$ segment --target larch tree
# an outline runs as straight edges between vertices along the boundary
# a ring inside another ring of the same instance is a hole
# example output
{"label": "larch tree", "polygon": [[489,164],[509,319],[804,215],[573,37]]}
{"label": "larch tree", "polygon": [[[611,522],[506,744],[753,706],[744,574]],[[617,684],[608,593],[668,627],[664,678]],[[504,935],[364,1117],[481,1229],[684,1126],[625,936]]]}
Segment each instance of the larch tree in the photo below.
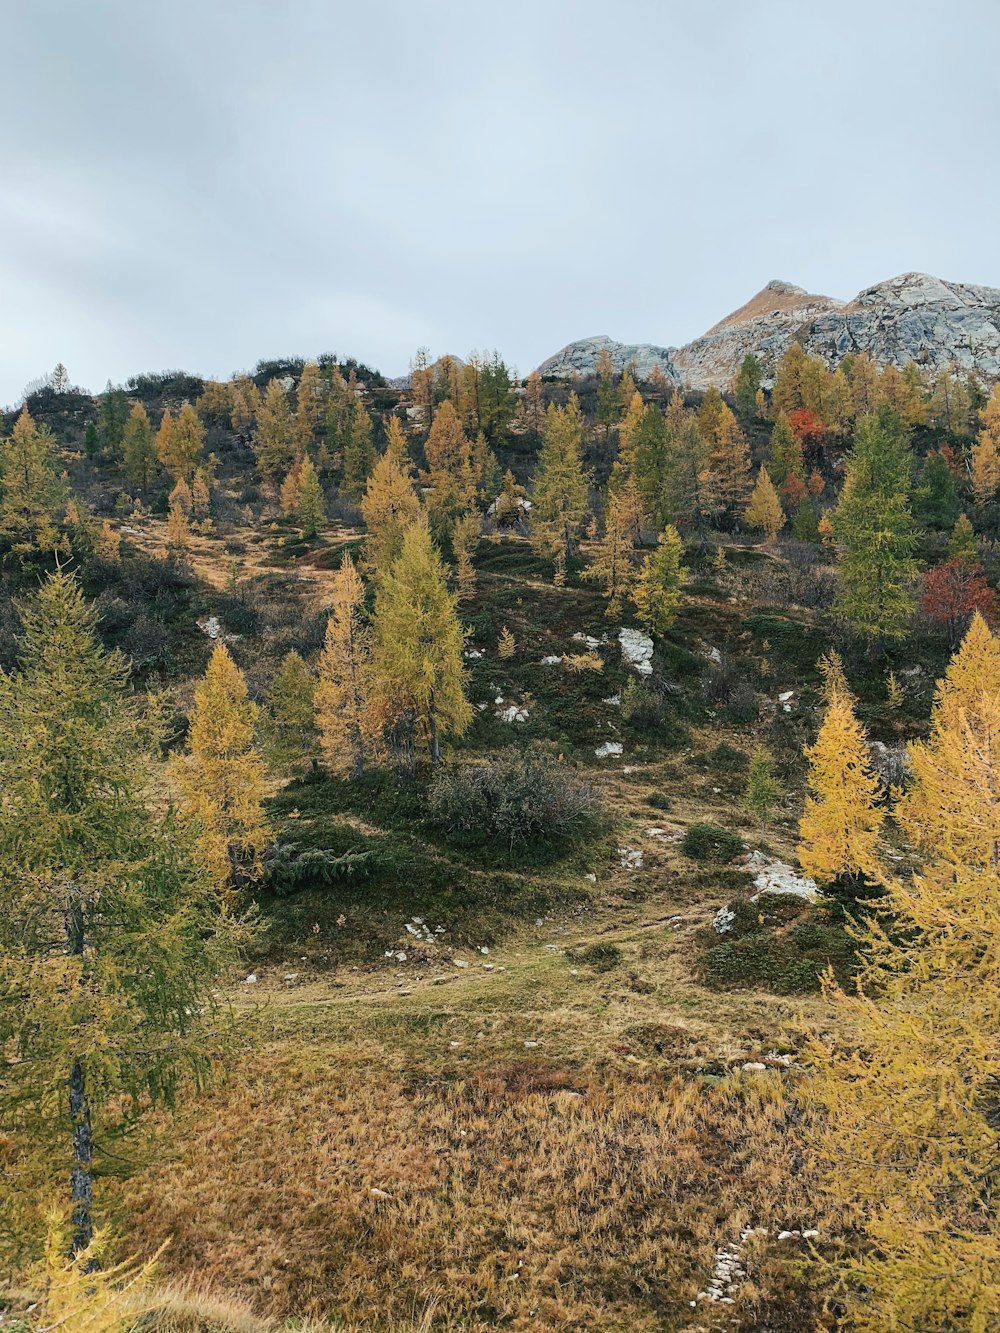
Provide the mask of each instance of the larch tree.
{"label": "larch tree", "polygon": [[185,752],[173,766],[181,796],[181,814],[194,833],[198,850],[219,892],[238,890],[259,874],[261,856],[269,834],[262,803],[264,792],[264,764],[254,741],[259,709],[250,699],[245,678],[222,642],[216,645],[204,676],[196,687]]}
{"label": "larch tree", "polygon": [[588,508],[588,478],[582,464],[583,424],[575,393],[565,408],[549,403],[544,433],[533,481],[531,520],[535,545],[545,554],[564,561],[570,558]]}
{"label": "larch tree", "polygon": [[24,553],[55,550],[60,541],[57,525],[67,498],[67,484],[59,465],[55,449],[55,440],[47,428],[37,426],[25,407],[19,415],[9,438],[0,443],[0,536]]}
{"label": "larch tree", "polygon": [[132,407],[123,431],[123,462],[126,473],[139,487],[141,493],[145,494],[155,474],[157,463],[156,443],[148,415],[142,403],[136,402]]}
{"label": "larch tree", "polygon": [[260,469],[272,482],[289,468],[295,457],[295,446],[292,436],[292,414],[287,395],[279,380],[273,378],[268,382],[263,399],[256,412],[257,428],[254,440],[254,449]]}
{"label": "larch tree", "polygon": [[810,1054],[815,1071],[801,1091],[810,1117],[812,1148],[828,1199],[867,1240],[846,1262],[850,1327],[869,1333],[891,1328],[989,1330],[1000,1324],[1000,1227],[992,1201],[996,1168],[996,1090],[1000,1077],[1000,806],[1000,646],[982,620],[976,620],[939,686],[927,740],[911,745],[912,783],[893,813],[903,834],[923,858],[915,875],[883,875],[890,927],[875,918],[860,929],[861,967],[851,993],[827,987],[850,1043],[814,1037]]}
{"label": "larch tree", "polygon": [[295,500],[295,516],[301,527],[303,538],[310,539],[317,537],[326,520],[325,499],[321,483],[310,457],[305,455],[298,470]]}
{"label": "larch tree", "polygon": [[739,412],[747,421],[758,415],[757,395],[762,391],[763,369],[759,360],[753,353],[746,353],[733,385],[733,390]]}
{"label": "larch tree", "polygon": [[344,558],[334,582],[331,607],[318,668],[318,684],[315,697],[316,717],[324,763],[329,772],[360,778],[377,739],[378,727],[372,704],[372,633],[363,616],[364,586],[349,555]]}
{"label": "larch tree", "polygon": [[527,377],[525,383],[524,410],[525,420],[529,430],[536,439],[540,438],[544,427],[545,419],[545,411],[542,381],[537,371],[533,371]]}
{"label": "larch tree", "polygon": [[291,650],[283,659],[271,679],[264,696],[260,717],[263,756],[271,771],[283,774],[301,772],[314,762],[319,738],[316,717],[317,679],[310,667],[297,651]]}
{"label": "larch tree", "polygon": [[176,502],[170,505],[165,531],[167,555],[175,560],[183,559],[190,547],[191,533],[190,526],[186,513],[181,505]]}
{"label": "larch tree", "polygon": [[964,566],[971,567],[979,564],[979,543],[972,524],[967,515],[962,512],[956,520],[949,539],[948,551],[951,556],[957,558]]}
{"label": "larch tree", "polygon": [[786,521],[786,514],[766,468],[761,467],[753,491],[747,504],[744,517],[749,526],[764,533],[766,542],[773,542]]}
{"label": "larch tree", "polygon": [[[176,418],[171,421],[164,435],[162,424],[157,439],[157,450],[160,461],[175,480],[189,482],[202,457],[205,433],[204,427],[193,405],[185,404]],[[164,413],[164,425],[169,417],[169,413]]]}
{"label": "larch tree", "polygon": [[448,591],[442,562],[426,523],[418,521],[406,530],[399,556],[377,591],[373,627],[375,639],[374,669],[379,708],[389,724],[402,715],[412,715],[425,740],[432,764],[439,763],[442,736],[462,735],[472,720],[472,710],[465,694],[463,653],[465,635],[457,615],[457,596]]}
{"label": "larch tree", "polygon": [[438,408],[425,444],[426,472],[420,477],[426,487],[425,501],[431,522],[437,532],[447,532],[454,519],[473,505],[475,498],[475,482],[472,466],[472,447],[453,404],[450,399],[446,399]]}
{"label": "larch tree", "polygon": [[826,662],[826,709],[815,743],[803,751],[809,763],[808,784],[809,790],[799,828],[800,844],[797,852],[803,869],[823,887],[842,879],[868,878],[876,874],[878,841],[886,813],[879,805],[879,779],[873,768],[863,728],[856,717],[853,698],[848,688],[838,659]]}
{"label": "larch tree", "polygon": [[398,417],[391,414],[385,422],[386,444],[384,453],[403,474],[409,477],[412,467],[405,431]]}
{"label": "larch tree", "polygon": [[240,435],[245,435],[252,429],[260,406],[260,394],[255,382],[248,376],[242,375],[234,378],[230,385],[231,412],[230,416],[233,430]]}
{"label": "larch tree", "polygon": [[[626,490],[608,496],[605,517],[605,530],[592,563],[584,573],[584,577],[600,584],[607,599],[606,616],[619,617],[622,613],[634,583],[636,574],[633,556],[635,545],[635,482],[630,478]],[[632,494],[625,494],[630,487]]]}
{"label": "larch tree", "polygon": [[914,555],[917,539],[910,501],[913,460],[902,421],[890,408],[883,404],[874,415],[862,418],[856,428],[854,446],[848,458],[846,477],[831,521],[838,548],[838,586],[835,609],[851,628],[874,645],[884,639],[899,639],[905,636],[915,604],[914,591],[918,567]]}
{"label": "larch tree", "polygon": [[769,447],[769,455],[768,472],[775,487],[780,490],[790,476],[805,480],[805,465],[802,441],[791,428],[787,415],[779,411],[773,427]]}
{"label": "larch tree", "polygon": [[682,605],[682,590],[686,577],[683,561],[683,541],[677,529],[668,524],[659,537],[656,551],[645,557],[633,589],[633,600],[640,623],[652,633],[663,635],[673,626]]}
{"label": "larch tree", "polygon": [[708,465],[714,475],[716,489],[723,513],[735,517],[746,501],[751,489],[751,459],[747,441],[731,409],[722,401],[720,413],[707,429]]}
{"label": "larch tree", "polygon": [[404,532],[421,514],[421,507],[405,464],[399,460],[405,459],[397,444],[377,459],[360,506],[367,530],[362,563],[378,579],[387,573],[400,552]]}
{"label": "larch tree", "polygon": [[93,1235],[94,1179],[109,1141],[134,1119],[146,1097],[169,1104],[177,1099],[189,1074],[201,1079],[210,1069],[204,1032],[215,1006],[214,983],[234,941],[233,923],[223,918],[208,879],[171,814],[156,815],[148,784],[159,732],[129,688],[127,659],[102,647],[96,631],[97,616],[72,577],[57,573],[23,609],[19,669],[0,678],[0,769],[5,797],[0,804],[0,1038],[0,1113],[19,1163],[0,1204],[5,1242],[32,1245],[41,1221],[38,1213],[62,1182],[72,1209],[72,1250],[84,1253]]}
{"label": "larch tree", "polygon": [[321,436],[325,423],[326,401],[326,385],[318,364],[314,361],[307,361],[303,367],[296,390],[296,409],[292,426],[293,443],[299,452],[311,450]]}
{"label": "larch tree", "polygon": [[375,461],[375,454],[372,442],[372,420],[362,403],[356,403],[352,418],[350,433],[343,450],[343,463],[342,486],[345,493],[351,500],[358,501],[363,495]]}
{"label": "larch tree", "polygon": [[455,559],[455,566],[458,595],[460,601],[468,600],[474,595],[476,583],[476,572],[472,558],[482,531],[482,518],[478,512],[473,511],[464,515],[455,522],[452,535],[452,546]]}
{"label": "larch tree", "polygon": [[993,394],[981,413],[982,427],[972,448],[971,475],[973,494],[981,505],[993,499],[1000,490],[1000,383],[994,387]]}

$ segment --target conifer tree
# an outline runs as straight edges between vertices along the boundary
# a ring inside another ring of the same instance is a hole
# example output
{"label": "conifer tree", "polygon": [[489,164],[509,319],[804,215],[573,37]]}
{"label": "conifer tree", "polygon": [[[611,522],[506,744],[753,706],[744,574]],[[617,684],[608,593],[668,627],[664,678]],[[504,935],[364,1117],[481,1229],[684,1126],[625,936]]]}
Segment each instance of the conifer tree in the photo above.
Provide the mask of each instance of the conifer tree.
{"label": "conifer tree", "polygon": [[222,642],[216,645],[204,677],[196,687],[185,752],[174,767],[182,799],[182,815],[195,833],[198,851],[218,890],[236,890],[257,876],[269,832],[262,805],[264,790],[264,765],[253,740],[259,709],[249,698],[246,680]]}
{"label": "conifer tree", "polygon": [[299,457],[293,463],[279,489],[279,498],[282,514],[287,518],[294,517],[298,501],[299,487],[299,479],[303,458]]}
{"label": "conifer tree", "polygon": [[386,421],[386,443],[385,454],[405,476],[409,477],[412,465],[408,450],[406,437],[399,418],[391,414]]}
{"label": "conifer tree", "polygon": [[633,599],[638,619],[651,633],[663,635],[671,628],[682,605],[681,592],[686,576],[683,566],[683,542],[676,528],[669,524],[660,535],[656,552],[645,557],[634,587]]}
{"label": "conifer tree", "polygon": [[971,474],[973,494],[981,505],[993,499],[1000,490],[1000,383],[994,387],[993,395],[981,413],[982,427],[972,448]]}
{"label": "conifer tree", "polygon": [[301,527],[303,537],[307,539],[316,538],[326,520],[325,501],[322,487],[311,459],[306,454],[298,470],[295,503],[295,515]]}
{"label": "conifer tree", "polygon": [[899,639],[905,635],[915,602],[913,590],[918,569],[914,556],[916,538],[910,506],[912,458],[902,423],[892,409],[883,404],[875,415],[862,418],[857,424],[854,446],[848,460],[846,477],[832,521],[839,552],[836,609],[855,632],[876,643],[881,639]]}
{"label": "conifer tree", "polygon": [[194,476],[191,487],[191,503],[192,511],[197,518],[204,519],[208,517],[211,509],[211,494],[208,470],[199,467]]}
{"label": "conifer tree", "polygon": [[878,806],[879,780],[872,767],[865,734],[855,714],[854,703],[837,659],[827,667],[827,699],[824,717],[815,743],[804,750],[809,764],[809,790],[800,824],[799,858],[804,871],[825,887],[844,877],[869,877],[876,873],[878,839],[886,813]]}
{"label": "conifer tree", "polygon": [[302,771],[314,758],[318,741],[316,714],[317,681],[311,669],[298,652],[292,649],[283,659],[271,680],[264,697],[260,718],[263,757],[272,770],[281,774]]}
{"label": "conifer tree", "polygon": [[800,343],[794,341],[783,355],[778,364],[771,399],[771,405],[775,416],[782,412],[787,415],[804,406],[802,380],[808,358]]}
{"label": "conifer tree", "polygon": [[800,502],[793,517],[792,526],[792,533],[796,540],[803,542],[817,543],[819,539],[819,526],[815,508],[810,500],[804,498]]}
{"label": "conifer tree", "polygon": [[468,600],[474,593],[476,584],[476,572],[472,560],[473,552],[478,543],[482,528],[482,520],[479,512],[470,512],[456,521],[452,536],[452,544],[455,560],[458,595],[460,601]]}
{"label": "conifer tree", "polygon": [[406,530],[399,556],[377,592],[374,617],[376,690],[383,716],[391,722],[405,713],[412,713],[423,734],[432,763],[439,761],[442,736],[464,734],[473,714],[464,692],[463,651],[465,636],[456,612],[457,598],[447,590],[440,556],[432,541],[427,523],[417,521]]}
{"label": "conifer tree", "polygon": [[97,545],[97,551],[101,559],[116,565],[121,559],[121,533],[112,526],[108,519],[103,519]]}
{"label": "conifer tree", "polygon": [[497,651],[499,659],[504,660],[511,660],[515,656],[516,650],[516,641],[515,637],[508,627],[504,625],[498,638],[498,644]]}
{"label": "conifer tree", "polygon": [[751,463],[749,447],[734,414],[723,401],[718,415],[711,425],[707,439],[709,448],[708,465],[714,476],[716,490],[722,510],[734,515],[747,499],[751,489]]}
{"label": "conifer tree", "polygon": [[804,480],[805,470],[802,442],[792,430],[786,414],[782,411],[777,414],[770,439],[768,472],[775,487],[780,490],[791,475]]}
{"label": "conifer tree", "polygon": [[663,518],[686,528],[694,528],[703,544],[706,524],[714,520],[722,508],[715,475],[710,465],[708,446],[696,420],[686,413],[679,394],[675,394],[668,408],[666,423],[669,449],[661,511]]}
{"label": "conifer tree", "polygon": [[193,498],[191,488],[183,478],[174,485],[169,494],[168,499],[169,506],[179,508],[187,518],[191,513],[193,508]]}
{"label": "conifer tree", "polygon": [[325,385],[318,363],[308,360],[303,367],[296,390],[296,410],[292,428],[293,444],[300,453],[314,448],[325,423]]}
{"label": "conifer tree", "polygon": [[113,387],[109,382],[105,392],[101,399],[100,413],[101,419],[101,444],[106,455],[113,460],[120,456],[124,430],[129,411],[127,396],[121,387]]}
{"label": "conifer tree", "polygon": [[343,489],[346,495],[357,502],[362,496],[375,462],[375,455],[372,443],[372,421],[363,404],[358,402],[354,410],[349,438],[343,450]]}
{"label": "conifer tree", "polygon": [[772,757],[764,750],[758,749],[751,756],[744,799],[745,808],[759,823],[762,834],[766,828],[773,810],[780,796],[780,785],[775,774]]}
{"label": "conifer tree", "polygon": [[745,521],[753,528],[764,532],[766,542],[772,542],[786,522],[786,516],[779,497],[772,483],[766,468],[761,466],[756,484],[745,511]]}
{"label": "conifer tree", "polygon": [[168,555],[176,560],[182,560],[190,546],[190,525],[182,507],[175,503],[170,506],[166,527],[166,543]]}
{"label": "conifer tree", "polygon": [[287,396],[281,384],[275,377],[268,382],[263,399],[256,412],[257,428],[254,445],[259,468],[272,481],[289,468],[295,457],[295,447],[292,437],[292,416]]}
{"label": "conifer tree", "polygon": [[757,357],[752,353],[746,353],[733,386],[738,409],[741,415],[748,421],[758,415],[757,396],[761,391],[763,376],[763,369]]}
{"label": "conifer tree", "polygon": [[632,482],[639,500],[640,518],[647,518],[657,526],[661,523],[670,457],[669,448],[670,443],[667,423],[662,412],[654,405],[644,406],[639,395],[635,394],[632,399],[639,409],[633,420],[627,417],[621,430],[626,442],[615,465],[609,489],[614,493]]}
{"label": "conifer tree", "polygon": [[360,506],[367,530],[363,556],[364,567],[378,579],[388,572],[401,550],[404,531],[417,519],[422,509],[406,469],[396,460],[402,456],[390,437],[391,449],[377,459]]}
{"label": "conifer tree", "polygon": [[0,948],[5,964],[0,996],[0,1046],[9,1057],[0,1066],[0,1109],[5,1126],[24,1146],[21,1177],[11,1176],[1,1204],[4,1240],[31,1241],[12,1225],[69,1181],[72,1206],[72,1249],[85,1252],[93,1234],[93,1183],[111,1127],[147,1096],[167,1104],[177,1099],[187,1074],[206,1075],[210,1050],[199,1030],[214,1009],[214,980],[229,951],[232,933],[215,908],[210,887],[171,815],[156,816],[148,792],[150,753],[160,739],[128,687],[127,661],[117,652],[106,653],[97,637],[95,613],[70,575],[56,574],[24,609],[19,671],[0,677],[0,766],[4,795],[0,808]]}
{"label": "conifer tree", "polygon": [[927,455],[921,472],[919,485],[914,492],[914,512],[917,519],[925,526],[942,532],[951,530],[958,516],[959,508],[955,479],[944,455],[939,451],[933,451]]}
{"label": "conifer tree", "polygon": [[576,394],[571,394],[569,403],[565,408],[549,403],[543,440],[534,476],[531,518],[534,541],[538,549],[552,557],[570,558],[588,507],[588,480],[582,465],[583,425]]}
{"label": "conifer tree", "polygon": [[233,431],[240,435],[245,435],[253,427],[260,404],[260,395],[255,382],[248,376],[242,375],[234,378],[231,383],[231,420]]}
{"label": "conifer tree", "polygon": [[606,347],[602,347],[598,354],[595,369],[598,380],[596,410],[596,424],[606,448],[609,444],[611,433],[618,421],[618,404],[615,390],[613,365],[611,357]]}
{"label": "conifer tree", "polygon": [[904,835],[923,855],[917,875],[884,877],[891,931],[875,920],[861,928],[862,963],[855,994],[828,987],[848,1042],[813,1039],[811,1057],[815,1072],[803,1092],[812,1120],[812,1143],[827,1195],[866,1237],[847,1266],[851,1326],[865,1333],[891,1328],[991,1330],[1000,1321],[1000,1229],[989,1200],[996,1150],[995,1089],[1000,1073],[996,1036],[1000,1020],[1000,837],[998,754],[1000,750],[1000,647],[983,622],[976,620],[940,685],[927,740],[912,747],[913,784],[894,812]]}
{"label": "conifer tree", "polygon": [[18,416],[9,439],[0,442],[0,536],[24,552],[54,550],[60,541],[56,526],[66,500],[67,484],[58,464],[53,437],[47,428],[38,428],[25,407]]}
{"label": "conifer tree", "polygon": [[96,460],[100,452],[100,441],[96,423],[92,420],[88,420],[84,434],[84,453],[86,458],[91,461]]}
{"label": "conifer tree", "polygon": [[360,778],[377,736],[376,716],[372,706],[372,632],[362,619],[364,587],[349,554],[344,559],[334,584],[331,609],[318,669],[319,681],[315,695],[317,724],[324,763],[330,772]]}
{"label": "conifer tree", "polygon": [[156,445],[150,421],[144,406],[137,401],[132,407],[123,431],[123,462],[125,471],[139,487],[141,493],[145,494],[155,473],[157,458]]}
{"label": "conifer tree", "polygon": [[501,480],[501,475],[496,455],[488,443],[484,432],[479,431],[472,452],[472,472],[476,496],[481,503],[487,504],[493,501],[496,497]]}
{"label": "conifer tree", "polygon": [[585,572],[584,577],[601,585],[608,602],[605,615],[616,618],[621,615],[635,580],[636,573],[632,557],[635,541],[635,483],[631,478],[625,491],[608,495],[605,517],[605,531],[592,564]]}
{"label": "conifer tree", "polygon": [[437,532],[445,532],[456,518],[472,506],[475,496],[475,483],[472,465],[472,448],[451,399],[446,399],[437,410],[425,446],[427,470],[421,477],[427,488],[425,500],[429,517]]}
{"label": "conifer tree", "polygon": [[533,371],[527,377],[525,384],[525,419],[529,429],[536,440],[540,438],[545,422],[545,411],[541,378],[537,371]]}
{"label": "conifer tree", "polygon": [[961,564],[966,567],[975,566],[979,561],[978,543],[972,523],[964,512],[956,519],[949,541],[949,554],[958,559]]}
{"label": "conifer tree", "polygon": [[158,454],[162,464],[175,480],[189,482],[202,457],[205,431],[194,407],[190,404],[185,404],[168,429],[162,448],[159,435],[157,439]]}

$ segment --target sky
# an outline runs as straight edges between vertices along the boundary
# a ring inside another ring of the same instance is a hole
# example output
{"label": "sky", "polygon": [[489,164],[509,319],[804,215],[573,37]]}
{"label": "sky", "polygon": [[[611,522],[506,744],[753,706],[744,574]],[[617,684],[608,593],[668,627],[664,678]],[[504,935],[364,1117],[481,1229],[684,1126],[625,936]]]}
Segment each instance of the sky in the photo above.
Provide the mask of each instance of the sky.
{"label": "sky", "polygon": [[400,375],[419,346],[438,354],[496,349],[523,374],[571,340],[602,333],[624,341],[679,345],[704,331],[775,277],[839,298],[907,270],[1000,287],[999,0],[837,0],[617,0],[353,0],[86,0],[0,0],[4,61],[0,90],[0,403],[15,403],[26,383],[63,361],[73,382],[95,391],[138,372],[171,368],[224,378],[265,358],[335,352]]}

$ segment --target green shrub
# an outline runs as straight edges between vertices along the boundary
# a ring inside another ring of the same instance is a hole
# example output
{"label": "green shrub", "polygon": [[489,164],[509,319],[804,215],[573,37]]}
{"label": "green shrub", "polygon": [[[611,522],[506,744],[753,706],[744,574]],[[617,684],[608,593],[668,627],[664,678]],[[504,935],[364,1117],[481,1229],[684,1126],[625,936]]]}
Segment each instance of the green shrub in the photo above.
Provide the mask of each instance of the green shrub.
{"label": "green shrub", "polygon": [[693,860],[726,863],[731,861],[739,854],[743,847],[741,839],[735,834],[728,830],[710,822],[699,822],[689,826],[681,843],[682,852]]}
{"label": "green shrub", "polygon": [[466,764],[455,771],[441,774],[431,786],[428,799],[428,820],[448,833],[474,841],[504,843],[511,851],[515,846],[569,837],[599,810],[599,798],[595,788],[542,749],[510,747],[500,751],[492,760],[482,764]]}
{"label": "green shrub", "polygon": [[647,798],[646,802],[651,808],[665,812],[669,812],[673,807],[673,803],[670,797],[665,793],[656,791],[650,794]]}
{"label": "green shrub", "polygon": [[622,957],[621,949],[612,943],[597,943],[587,947],[578,954],[573,955],[574,960],[591,967],[599,973],[610,971],[620,964]]}

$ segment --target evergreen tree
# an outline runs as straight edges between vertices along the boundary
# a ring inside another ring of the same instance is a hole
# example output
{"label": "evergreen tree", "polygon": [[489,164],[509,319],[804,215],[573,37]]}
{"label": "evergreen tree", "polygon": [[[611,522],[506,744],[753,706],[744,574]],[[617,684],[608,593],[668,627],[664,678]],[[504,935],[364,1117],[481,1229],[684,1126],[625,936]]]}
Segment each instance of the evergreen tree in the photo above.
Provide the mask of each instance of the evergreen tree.
{"label": "evergreen tree", "polygon": [[570,558],[588,507],[588,479],[582,464],[583,424],[576,395],[572,393],[568,407],[549,405],[542,445],[534,476],[531,518],[534,541],[538,548],[551,557]]}
{"label": "evergreen tree", "polygon": [[350,499],[358,502],[364,493],[367,482],[373,470],[375,455],[372,443],[372,424],[371,419],[363,404],[358,403],[354,411],[349,438],[345,445],[343,455],[343,490]]}
{"label": "evergreen tree", "polygon": [[635,540],[635,482],[631,478],[623,491],[608,496],[605,517],[605,532],[592,564],[584,573],[585,578],[601,584],[608,602],[606,612],[609,617],[620,617],[635,580],[636,573],[632,557]]}
{"label": "evergreen tree", "polygon": [[405,531],[400,555],[377,592],[374,618],[376,687],[382,713],[389,723],[404,713],[412,713],[424,736],[432,763],[439,763],[441,737],[448,734],[462,735],[471,721],[472,711],[464,692],[463,651],[465,636],[456,612],[457,598],[447,590],[441,560],[426,523],[416,522]]}
{"label": "evergreen tree", "polygon": [[296,410],[292,427],[292,437],[294,446],[298,452],[303,453],[314,448],[324,428],[326,408],[326,387],[318,363],[309,360],[303,367],[296,390]]}
{"label": "evergreen tree", "polygon": [[364,588],[350,556],[345,556],[334,585],[331,609],[319,664],[319,682],[315,696],[320,743],[325,765],[330,772],[360,778],[377,735],[377,726],[371,702],[372,672],[372,633],[362,620]]}
{"label": "evergreen tree", "polygon": [[125,471],[138,486],[143,494],[147,492],[157,464],[157,450],[152,428],[145,407],[137,402],[132,407],[123,431],[123,461]]}
{"label": "evergreen tree", "polygon": [[989,1199],[996,1155],[995,1090],[1000,1074],[996,1035],[1000,1022],[1000,821],[996,794],[1000,787],[1000,647],[983,622],[977,619],[939,686],[928,739],[911,747],[912,785],[894,812],[905,838],[922,852],[923,863],[915,876],[884,876],[891,930],[876,920],[861,926],[862,967],[850,994],[828,988],[845,1042],[814,1038],[810,1057],[816,1071],[803,1091],[812,1122],[811,1140],[828,1196],[866,1238],[847,1262],[850,1326],[867,1333],[891,1328],[989,1330],[1000,1321],[1000,1229]]}
{"label": "evergreen tree", "polygon": [[776,417],[769,445],[770,458],[768,468],[768,472],[775,487],[781,490],[789,477],[805,478],[805,468],[802,442],[792,430],[785,412],[779,412]]}
{"label": "evergreen tree", "polygon": [[981,505],[993,499],[1000,490],[1000,383],[994,387],[993,395],[981,413],[982,428],[972,449],[971,472],[973,494]]}
{"label": "evergreen tree", "polygon": [[476,572],[472,560],[473,553],[478,543],[482,529],[482,519],[478,512],[470,512],[456,521],[452,536],[452,545],[454,554],[459,601],[467,600],[474,594],[476,582]]}
{"label": "evergreen tree", "polygon": [[292,416],[287,396],[281,384],[275,377],[268,382],[263,400],[256,411],[257,429],[254,446],[259,468],[272,481],[289,468],[295,457],[295,447],[292,437]]}
{"label": "evergreen tree", "polygon": [[185,404],[176,418],[171,418],[169,411],[165,411],[157,437],[157,452],[160,462],[175,480],[189,482],[202,457],[205,431],[194,407],[190,404]]}
{"label": "evergreen tree", "polygon": [[958,517],[959,506],[954,476],[944,455],[939,451],[932,451],[926,458],[920,476],[920,483],[913,493],[914,512],[918,521],[925,526],[940,531],[950,531]]}
{"label": "evergreen tree", "polygon": [[633,599],[639,621],[652,633],[663,635],[671,628],[682,605],[681,592],[686,576],[682,563],[683,555],[683,542],[675,527],[668,525],[660,535],[656,552],[645,557],[633,590]]}
{"label": "evergreen tree", "polygon": [[[5,1127],[25,1143],[21,1174],[11,1177],[1,1207],[7,1215],[6,1240],[20,1239],[13,1224],[64,1180],[71,1181],[73,1252],[84,1252],[92,1237],[93,1177],[114,1127],[141,1107],[142,1098],[173,1102],[190,1072],[201,1078],[209,1069],[209,1048],[199,1030],[215,1006],[214,982],[233,936],[216,910],[208,884],[170,815],[156,817],[148,791],[150,751],[159,739],[128,688],[126,659],[101,647],[95,617],[72,577],[58,573],[24,609],[19,671],[0,678],[0,765],[4,794],[0,809],[0,948],[5,962],[0,990],[0,1046],[9,1057],[0,1066],[0,1106]],[[35,1197],[23,1198],[14,1187],[17,1179]]]}
{"label": "evergreen tree", "polygon": [[954,525],[949,541],[949,554],[957,559],[965,567],[971,567],[979,564],[979,555],[978,542],[971,522],[964,513],[959,515]]}
{"label": "evergreen tree", "polygon": [[792,523],[792,533],[796,540],[803,542],[818,543],[819,539],[819,525],[815,509],[810,499],[802,499],[797,508]]}
{"label": "evergreen tree", "polygon": [[874,642],[884,638],[899,639],[905,635],[915,602],[913,591],[918,567],[913,555],[917,540],[910,507],[912,457],[901,420],[890,408],[883,404],[874,415],[862,418],[856,428],[854,446],[848,460],[846,477],[832,521],[839,552],[836,609],[855,632]]}
{"label": "evergreen tree", "polygon": [[96,460],[100,452],[100,440],[97,426],[93,420],[88,420],[84,434],[84,453],[86,458],[91,461]]}
{"label": "evergreen tree", "polygon": [[237,376],[231,381],[230,392],[231,408],[230,417],[233,430],[240,435],[245,435],[253,427],[260,404],[260,395],[256,385],[249,376]]}
{"label": "evergreen tree", "polygon": [[764,532],[766,542],[772,542],[786,522],[786,516],[777,493],[772,483],[766,468],[760,467],[757,481],[745,511],[745,519],[750,527]]}
{"label": "evergreen tree", "polygon": [[772,812],[780,797],[781,789],[774,770],[773,758],[765,751],[759,749],[751,755],[744,801],[744,805],[749,814],[758,820],[762,835],[766,828]]}
{"label": "evergreen tree", "polygon": [[752,420],[757,414],[757,395],[761,390],[763,375],[762,367],[757,357],[752,353],[746,353],[733,386],[738,409],[743,419]]}
{"label": "evergreen tree", "polygon": [[253,740],[259,710],[249,699],[246,681],[224,644],[217,643],[204,677],[197,686],[189,724],[186,752],[175,765],[183,816],[195,833],[199,853],[218,890],[236,890],[257,876],[268,833],[262,802],[264,791],[264,766]]}
{"label": "evergreen tree", "polygon": [[265,694],[260,719],[263,758],[273,771],[283,774],[299,772],[314,760],[318,739],[316,719],[316,702],[317,682],[312,670],[297,651],[291,650],[283,659],[272,678]]}
{"label": "evergreen tree", "polygon": [[363,556],[364,565],[377,579],[388,572],[401,550],[404,531],[417,519],[422,509],[407,471],[396,459],[402,456],[390,438],[391,449],[377,459],[360,506],[367,530]]}
{"label": "evergreen tree", "polygon": [[444,533],[458,516],[473,505],[475,497],[475,483],[472,466],[472,449],[452,402],[447,398],[437,410],[425,446],[427,470],[421,477],[427,488],[425,498],[428,514],[436,531]]}
{"label": "evergreen tree", "polygon": [[101,400],[100,412],[101,422],[101,445],[109,458],[116,459],[120,455],[125,425],[128,417],[129,409],[127,395],[122,387],[113,387],[109,383]]}
{"label": "evergreen tree", "polygon": [[303,538],[311,539],[317,536],[326,520],[325,507],[325,499],[320,481],[311,460],[307,455],[303,459],[298,472],[295,505],[295,515],[301,527]]}
{"label": "evergreen tree", "polygon": [[54,439],[48,429],[38,427],[25,407],[15,422],[10,438],[0,443],[0,536],[22,552],[51,551],[58,547],[59,537],[56,526],[67,497],[67,486],[58,464]]}
{"label": "evergreen tree", "polygon": [[872,767],[865,734],[855,714],[853,700],[837,661],[827,673],[827,702],[824,717],[815,743],[804,751],[809,764],[809,794],[800,824],[799,858],[804,871],[824,887],[844,877],[872,876],[877,864],[877,844],[885,813],[878,805],[879,781]]}

